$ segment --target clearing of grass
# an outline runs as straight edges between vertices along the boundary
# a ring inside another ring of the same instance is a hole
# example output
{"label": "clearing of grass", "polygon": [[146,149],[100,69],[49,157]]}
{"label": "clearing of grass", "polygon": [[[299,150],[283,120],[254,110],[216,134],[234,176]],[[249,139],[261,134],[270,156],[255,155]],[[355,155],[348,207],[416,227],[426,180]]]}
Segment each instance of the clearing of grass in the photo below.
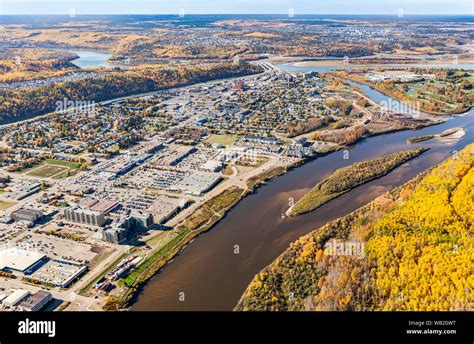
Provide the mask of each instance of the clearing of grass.
{"label": "clearing of grass", "polygon": [[375,159],[359,162],[347,167],[342,168],[336,171],[326,179],[318,183],[293,206],[287,212],[288,216],[298,215],[310,212],[316,209],[325,203],[349,191],[358,186],[383,176],[402,164],[418,156],[429,149],[426,148],[419,148],[421,149],[403,151],[379,157]]}
{"label": "clearing of grass", "polygon": [[237,165],[245,167],[259,167],[263,165],[269,161],[270,159],[267,157],[260,157],[262,158],[252,159],[245,159],[241,158],[236,162],[236,166]]}
{"label": "clearing of grass", "polygon": [[17,202],[10,201],[0,200],[0,210],[3,210],[8,209],[8,208],[17,204]]}
{"label": "clearing of grass", "polygon": [[[121,279],[119,282],[120,285],[124,285],[128,287],[133,287],[136,281],[143,273],[147,272],[148,268],[152,267],[155,262],[165,257],[167,253],[177,245],[190,231],[182,227],[177,229],[176,233],[173,237],[169,237],[167,241],[164,245],[159,248],[154,250],[152,254],[151,254],[135,269],[126,277]],[[154,274],[153,269],[149,274]]]}
{"label": "clearing of grass", "polygon": [[67,177],[69,174],[69,172],[74,172],[80,168],[80,164],[76,162],[67,161],[54,159],[45,159],[43,163],[36,168],[30,169],[27,175],[30,176],[42,178],[48,178],[53,177],[57,179]]}
{"label": "clearing of grass", "polygon": [[47,159],[46,158],[45,163],[52,165],[56,165],[66,167],[72,169],[79,169],[81,164],[76,162],[63,160],[53,159]]}
{"label": "clearing of grass", "polygon": [[232,135],[223,135],[213,134],[205,141],[211,144],[220,144],[225,146],[229,146],[233,144],[238,138],[238,136]]}
{"label": "clearing of grass", "polygon": [[233,204],[242,194],[244,190],[234,187],[226,190],[219,195],[211,199],[204,204],[213,211],[219,213],[226,212],[229,207],[233,205]]}
{"label": "clearing of grass", "polygon": [[66,167],[45,164],[35,169],[27,174],[29,176],[44,178],[49,178],[55,175],[68,170]]}
{"label": "clearing of grass", "polygon": [[215,215],[212,210],[211,210],[206,207],[202,207],[197,210],[186,220],[185,225],[188,228],[196,229],[199,228],[210,221]]}

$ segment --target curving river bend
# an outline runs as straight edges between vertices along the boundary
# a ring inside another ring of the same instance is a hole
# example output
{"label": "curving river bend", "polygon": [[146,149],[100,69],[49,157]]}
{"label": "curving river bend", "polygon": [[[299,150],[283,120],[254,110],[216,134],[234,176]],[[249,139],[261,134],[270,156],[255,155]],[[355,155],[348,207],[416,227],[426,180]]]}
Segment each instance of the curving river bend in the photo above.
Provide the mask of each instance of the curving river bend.
{"label": "curving river bend", "polygon": [[[473,141],[474,133],[474,109],[465,115],[452,118],[445,123],[415,131],[403,131],[364,139],[349,149],[349,159],[345,160],[342,151],[336,152],[312,161],[274,179],[243,200],[210,231],[200,236],[169,264],[143,287],[136,297],[132,310],[189,311],[227,311],[232,310],[256,273],[269,264],[299,237],[321,226],[330,221],[353,211],[387,191],[408,181],[421,172],[439,163],[447,157]],[[298,199],[315,184],[337,169],[360,161],[374,158],[378,156],[423,145],[432,149],[428,152],[405,164],[383,177],[363,185],[307,214],[292,218],[281,217],[288,208],[289,197]],[[466,134],[458,140],[440,142],[436,140],[411,145],[406,142],[409,137],[421,135],[436,134],[453,127],[463,127]],[[366,86],[359,85],[374,101],[394,104],[394,100]],[[239,245],[240,253],[234,254],[234,246]]]}
{"label": "curving river bend", "polygon": [[70,62],[80,68],[86,68],[101,67],[110,68],[114,66],[107,62],[112,56],[112,54],[104,52],[99,51],[81,50],[72,51],[79,57]]}

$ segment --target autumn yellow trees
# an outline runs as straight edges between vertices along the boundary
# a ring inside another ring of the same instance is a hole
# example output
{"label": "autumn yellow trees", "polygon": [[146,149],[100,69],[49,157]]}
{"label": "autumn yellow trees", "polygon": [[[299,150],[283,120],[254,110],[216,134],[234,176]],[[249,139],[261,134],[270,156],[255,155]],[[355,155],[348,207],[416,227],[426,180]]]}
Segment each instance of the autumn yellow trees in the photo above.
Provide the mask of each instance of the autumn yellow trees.
{"label": "autumn yellow trees", "polygon": [[317,184],[296,203],[288,212],[289,215],[298,215],[312,211],[319,207],[323,204],[341,195],[362,184],[385,175],[402,164],[418,156],[428,149],[421,148],[419,149],[398,152],[382,156],[375,159],[359,162],[347,167],[342,168],[336,171],[330,176]]}
{"label": "autumn yellow trees", "polygon": [[65,98],[76,101],[80,100],[101,101],[123,96],[148,92],[165,88],[180,86],[220,78],[239,76],[256,73],[260,71],[258,67],[245,63],[235,64],[225,63],[199,67],[175,69],[158,69],[154,68],[108,72],[97,78],[60,83],[35,88],[5,89],[0,90],[0,121],[16,117],[39,115],[45,113],[55,111],[57,101]]}
{"label": "autumn yellow trees", "polygon": [[[472,92],[472,74],[461,69],[445,69],[407,68],[401,71],[406,71],[420,75],[429,75],[435,77],[432,81],[430,76],[425,80],[409,82],[409,83],[394,79],[379,81],[373,81],[368,79],[365,74],[370,70],[344,70],[332,71],[331,75],[345,79],[355,81],[369,86],[402,102],[415,108],[419,108],[424,111],[436,114],[449,114],[462,113],[468,111],[473,106],[474,98]],[[406,92],[411,88],[417,91],[410,93]],[[380,68],[379,71],[384,71],[384,68]]]}
{"label": "autumn yellow trees", "polygon": [[474,249],[472,220],[473,204],[474,148],[470,146],[454,157],[441,164],[418,185],[412,197],[376,223],[370,231],[367,246],[368,261],[376,266],[373,282],[381,298],[378,307],[385,310],[452,310],[466,309],[472,301],[471,291],[474,287],[474,279],[471,272]]}
{"label": "autumn yellow trees", "polygon": [[[473,263],[474,257],[474,143],[441,164],[404,185],[382,196],[355,212],[330,223],[299,239],[271,265],[262,271],[245,292],[236,310],[340,310],[435,311],[472,310],[474,305],[473,293],[474,287]],[[365,257],[331,256],[320,253],[323,246],[333,238],[344,240],[362,240],[365,244]]]}
{"label": "autumn yellow trees", "polygon": [[329,131],[315,132],[310,138],[316,141],[323,141],[332,142],[336,143],[340,145],[349,145],[354,143],[361,139],[367,132],[366,128],[362,125],[356,125],[351,127],[347,128],[334,129]]}
{"label": "autumn yellow trees", "polygon": [[474,225],[474,169],[471,169],[465,176],[462,181],[457,187],[453,194],[452,201],[452,205],[457,215],[461,217],[464,222],[471,226],[471,232]]}

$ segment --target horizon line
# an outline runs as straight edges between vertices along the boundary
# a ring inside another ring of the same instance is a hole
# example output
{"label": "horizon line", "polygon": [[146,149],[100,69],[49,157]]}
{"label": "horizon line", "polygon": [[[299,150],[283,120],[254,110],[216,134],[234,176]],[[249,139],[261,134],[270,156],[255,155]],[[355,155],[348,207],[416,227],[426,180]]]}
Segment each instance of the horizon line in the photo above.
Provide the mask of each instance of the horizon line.
{"label": "horizon line", "polygon": [[[401,17],[399,17],[397,13],[389,12],[391,13],[304,13],[294,14],[294,17],[289,17],[287,13],[186,13],[183,19],[187,16],[208,15],[272,15],[287,16],[291,19],[298,16],[302,16],[311,15],[315,16],[320,15],[335,15],[342,16],[346,15],[359,16],[366,16],[370,15],[377,16],[391,16],[402,18],[406,16],[474,16],[474,14],[456,13],[443,14],[435,13],[406,13]],[[179,13],[172,12],[174,13],[85,13],[75,14],[75,17],[81,16],[94,15],[112,16],[119,15],[174,15],[180,17]],[[43,13],[39,14],[29,13],[0,13],[0,16],[25,15],[26,16],[70,16],[70,13]]]}

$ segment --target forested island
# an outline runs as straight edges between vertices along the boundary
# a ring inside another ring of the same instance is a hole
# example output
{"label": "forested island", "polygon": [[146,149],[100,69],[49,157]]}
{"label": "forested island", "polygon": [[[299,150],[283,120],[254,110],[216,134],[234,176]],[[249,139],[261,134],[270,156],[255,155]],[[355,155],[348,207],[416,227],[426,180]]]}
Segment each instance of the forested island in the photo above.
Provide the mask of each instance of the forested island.
{"label": "forested island", "polygon": [[398,152],[380,157],[374,159],[356,163],[350,166],[342,168],[336,171],[330,176],[317,184],[307,193],[292,207],[287,211],[288,215],[298,215],[310,212],[316,209],[325,203],[341,195],[362,184],[383,176],[402,164],[418,156],[427,150],[425,147],[420,149]]}

